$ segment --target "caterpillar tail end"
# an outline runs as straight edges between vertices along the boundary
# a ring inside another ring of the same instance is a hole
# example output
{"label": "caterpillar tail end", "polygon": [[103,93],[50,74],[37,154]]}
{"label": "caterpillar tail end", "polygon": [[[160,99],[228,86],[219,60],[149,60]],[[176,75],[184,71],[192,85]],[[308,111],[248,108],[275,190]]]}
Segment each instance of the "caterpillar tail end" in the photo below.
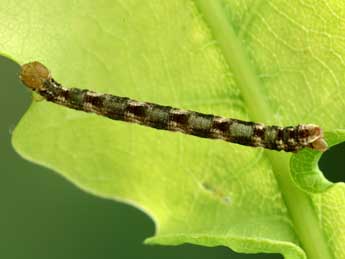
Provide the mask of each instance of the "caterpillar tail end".
{"label": "caterpillar tail end", "polygon": [[315,150],[319,151],[324,152],[328,149],[328,145],[326,141],[322,138],[320,138],[311,143],[309,147]]}
{"label": "caterpillar tail end", "polygon": [[45,81],[51,79],[51,75],[50,72],[47,67],[46,67],[41,63],[37,61],[32,61],[34,62],[27,63],[21,66],[21,70],[19,76],[20,79],[23,83],[25,85],[32,90],[36,91],[42,89]]}
{"label": "caterpillar tail end", "polygon": [[328,145],[324,138],[323,130],[319,126],[311,124],[307,124],[309,125],[305,125],[306,128],[309,133],[308,142],[308,147],[315,150],[322,152],[324,152],[328,149]]}

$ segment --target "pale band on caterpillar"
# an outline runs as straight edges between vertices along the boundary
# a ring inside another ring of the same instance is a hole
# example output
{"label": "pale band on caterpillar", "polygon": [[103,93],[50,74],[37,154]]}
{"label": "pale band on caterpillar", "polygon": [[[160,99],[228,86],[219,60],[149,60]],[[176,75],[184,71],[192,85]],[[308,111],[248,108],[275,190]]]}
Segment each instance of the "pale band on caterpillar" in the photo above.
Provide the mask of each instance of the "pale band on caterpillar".
{"label": "pale band on caterpillar", "polygon": [[119,120],[136,123],[161,130],[178,131],[183,133],[205,138],[220,139],[231,142],[248,146],[259,147],[280,151],[295,152],[305,147],[324,152],[327,148],[327,144],[323,136],[323,131],[319,126],[312,124],[302,124],[295,126],[282,127],[278,126],[267,126],[260,123],[250,122],[229,118],[170,107],[147,102],[142,102],[123,97],[107,94],[101,94],[87,90],[75,88],[66,88],[62,86],[53,79],[49,71],[44,65],[36,61],[25,64],[21,67],[20,79],[27,87],[36,92],[48,101],[53,102],[74,109],[98,114],[115,120]]}

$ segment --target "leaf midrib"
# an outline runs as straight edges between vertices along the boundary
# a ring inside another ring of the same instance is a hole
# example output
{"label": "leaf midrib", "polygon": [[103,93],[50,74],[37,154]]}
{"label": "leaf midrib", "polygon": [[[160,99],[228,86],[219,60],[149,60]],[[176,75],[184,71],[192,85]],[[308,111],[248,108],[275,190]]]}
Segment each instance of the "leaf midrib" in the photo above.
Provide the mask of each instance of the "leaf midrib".
{"label": "leaf midrib", "polygon": [[[233,73],[238,86],[240,89],[249,114],[252,119],[259,122],[264,122],[271,121],[274,112],[265,101],[265,97],[260,90],[260,82],[249,62],[245,52],[241,45],[238,37],[235,33],[231,25],[222,5],[221,0],[194,0],[199,11],[203,16],[216,41]],[[292,181],[290,176],[289,161],[290,156],[286,154],[273,151],[264,151],[270,161],[276,178],[280,188],[287,208],[293,221],[296,233],[306,254],[307,258],[319,259],[329,259],[333,258],[330,250],[327,244],[325,236],[321,228],[310,197],[305,193],[298,189]]]}

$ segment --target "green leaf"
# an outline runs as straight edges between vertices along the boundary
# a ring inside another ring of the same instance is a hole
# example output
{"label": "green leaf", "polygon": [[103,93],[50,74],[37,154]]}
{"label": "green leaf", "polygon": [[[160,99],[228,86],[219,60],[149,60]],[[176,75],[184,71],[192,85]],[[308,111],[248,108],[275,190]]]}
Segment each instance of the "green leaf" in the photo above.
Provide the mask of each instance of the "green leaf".
{"label": "green leaf", "polygon": [[[24,1],[2,1],[4,8],[0,9],[1,32],[0,47],[2,53],[20,63],[39,59],[51,69],[56,80],[70,87],[74,86],[197,111],[247,120],[255,120],[268,124],[293,125],[301,123],[315,123],[330,131],[345,127],[344,72],[345,5],[343,1],[260,1],[204,0],[146,1],[134,0],[102,1],[80,0]],[[239,252],[252,253],[262,252],[281,253],[287,258],[345,258],[344,185],[336,185],[324,191],[325,180],[313,186],[314,180],[302,179],[301,174],[290,177],[290,154],[263,150],[152,129],[110,120],[93,115],[67,109],[45,101],[34,101],[13,134],[13,144],[19,154],[27,159],[53,169],[83,189],[100,196],[130,203],[147,212],[156,222],[156,235],[146,242],[173,245],[186,242],[208,246],[225,245]],[[298,163],[306,161],[307,166],[295,165],[296,171],[315,167],[315,159],[301,157]],[[300,190],[310,185],[322,192],[316,194]],[[338,141],[344,140],[344,135],[340,135]]]}
{"label": "green leaf", "polygon": [[[303,190],[307,192],[316,193],[321,193],[326,191],[330,188],[335,186],[333,183],[327,180],[319,169],[317,164],[321,156],[321,153],[310,149],[305,149],[293,155],[290,161],[290,165],[292,177],[295,183]],[[345,139],[345,130],[333,130],[335,131],[325,133],[325,136],[327,140],[327,143],[331,146],[338,144]],[[343,185],[343,183],[338,183],[339,187]]]}

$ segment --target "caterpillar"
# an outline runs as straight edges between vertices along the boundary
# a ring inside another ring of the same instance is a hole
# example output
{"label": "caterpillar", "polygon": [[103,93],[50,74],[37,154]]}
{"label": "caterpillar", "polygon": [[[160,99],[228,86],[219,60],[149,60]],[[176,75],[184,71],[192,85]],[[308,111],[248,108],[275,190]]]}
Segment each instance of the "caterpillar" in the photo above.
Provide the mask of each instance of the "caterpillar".
{"label": "caterpillar", "polygon": [[204,138],[219,139],[238,144],[255,147],[260,147],[279,151],[296,152],[306,147],[320,151],[324,151],[328,148],[323,136],[323,131],[318,125],[310,124],[302,124],[295,126],[282,127],[280,126],[267,126],[261,123],[250,122],[237,119],[229,118],[166,106],[153,103],[134,100],[126,97],[98,93],[84,89],[74,88],[66,88],[53,79],[50,72],[47,67],[37,61],[21,65],[20,79],[27,87],[42,96],[45,100],[70,108],[77,110],[94,113],[114,120],[118,120],[135,123],[162,130],[175,131]]}

